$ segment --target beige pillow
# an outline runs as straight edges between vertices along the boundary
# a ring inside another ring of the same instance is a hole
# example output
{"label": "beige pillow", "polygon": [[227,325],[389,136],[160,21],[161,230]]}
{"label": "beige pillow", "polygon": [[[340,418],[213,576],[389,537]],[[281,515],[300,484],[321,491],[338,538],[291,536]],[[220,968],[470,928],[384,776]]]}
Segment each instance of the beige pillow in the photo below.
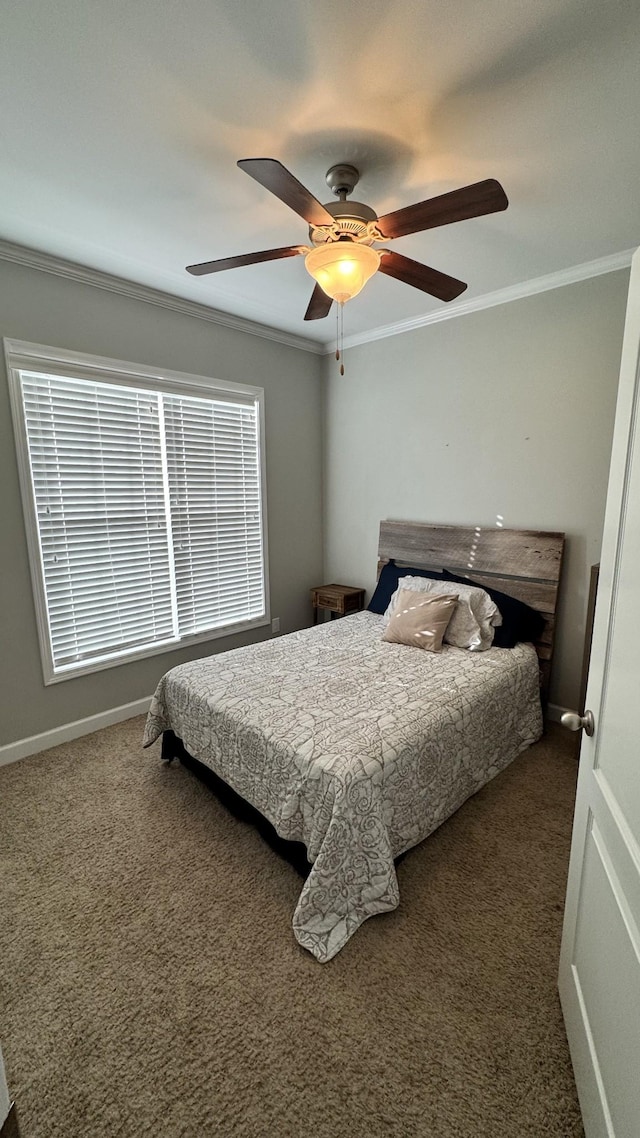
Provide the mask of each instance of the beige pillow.
{"label": "beige pillow", "polygon": [[393,594],[385,615],[386,621],[395,609],[398,591],[407,589],[434,595],[441,595],[455,594],[458,599],[458,604],[445,633],[445,642],[457,647],[477,651],[484,651],[492,646],[495,626],[502,624],[502,618],[497,607],[487,593],[479,587],[413,576],[406,576],[399,579],[397,592]]}
{"label": "beige pillow", "polygon": [[399,589],[396,595],[396,604],[382,636],[384,641],[418,647],[435,653],[441,650],[444,633],[457,605],[457,596],[453,594],[445,595],[424,594],[411,590]]}

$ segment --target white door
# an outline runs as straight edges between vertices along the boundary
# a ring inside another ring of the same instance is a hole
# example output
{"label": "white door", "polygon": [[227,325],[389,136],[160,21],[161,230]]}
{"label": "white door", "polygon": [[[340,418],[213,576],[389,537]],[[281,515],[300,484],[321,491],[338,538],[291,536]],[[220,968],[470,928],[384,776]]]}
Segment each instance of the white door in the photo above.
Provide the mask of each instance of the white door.
{"label": "white door", "polygon": [[583,733],[559,977],[559,988],[587,1138],[639,1138],[640,1132],[640,254],[633,259],[624,341],[586,706],[593,714],[596,729],[591,737]]}

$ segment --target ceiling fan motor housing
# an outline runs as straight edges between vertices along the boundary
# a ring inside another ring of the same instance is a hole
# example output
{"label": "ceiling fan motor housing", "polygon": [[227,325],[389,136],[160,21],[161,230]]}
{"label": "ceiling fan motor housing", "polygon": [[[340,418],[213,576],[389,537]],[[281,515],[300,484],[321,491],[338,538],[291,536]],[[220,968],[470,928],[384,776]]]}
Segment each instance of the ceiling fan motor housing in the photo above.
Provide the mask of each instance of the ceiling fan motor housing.
{"label": "ceiling fan motor housing", "polygon": [[377,215],[367,204],[352,201],[329,202],[324,207],[335,219],[335,225],[330,227],[309,227],[310,238],[314,244],[322,244],[329,240],[335,240],[343,235],[359,238],[367,233],[368,223],[377,220]]}
{"label": "ceiling fan motor housing", "polygon": [[360,239],[366,236],[369,222],[377,221],[377,215],[373,209],[364,203],[346,200],[348,194],[352,193],[359,179],[359,172],[355,166],[341,162],[331,167],[326,175],[326,182],[340,201],[325,203],[324,208],[335,220],[336,225],[329,227],[311,226],[309,231],[311,240],[315,246],[338,239],[355,238]]}

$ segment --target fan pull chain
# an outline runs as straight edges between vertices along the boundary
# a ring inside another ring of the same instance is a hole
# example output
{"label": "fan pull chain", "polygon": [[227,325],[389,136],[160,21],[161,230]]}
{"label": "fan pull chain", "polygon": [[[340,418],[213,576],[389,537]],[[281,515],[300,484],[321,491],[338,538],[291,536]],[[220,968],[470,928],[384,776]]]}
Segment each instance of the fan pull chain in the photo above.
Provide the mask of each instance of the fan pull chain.
{"label": "fan pull chain", "polygon": [[[344,354],[344,302],[337,302],[336,307],[336,350],[335,355],[336,361],[341,361]],[[344,364],[340,362],[340,374],[342,377],[345,373]]]}

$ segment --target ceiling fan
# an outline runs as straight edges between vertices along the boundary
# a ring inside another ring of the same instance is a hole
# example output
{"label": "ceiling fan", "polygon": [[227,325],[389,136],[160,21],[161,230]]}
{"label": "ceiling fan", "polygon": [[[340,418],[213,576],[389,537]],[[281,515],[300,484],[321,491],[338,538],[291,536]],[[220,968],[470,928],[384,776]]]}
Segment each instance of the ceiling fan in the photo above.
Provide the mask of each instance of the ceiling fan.
{"label": "ceiling fan", "polygon": [[402,208],[380,217],[366,204],[347,200],[359,180],[359,171],[352,165],[343,163],[332,166],[326,174],[326,182],[339,200],[323,205],[275,158],[257,158],[237,161],[238,166],[292,209],[308,223],[310,245],[297,245],[260,251],[187,266],[187,271],[194,275],[203,275],[242,266],[300,255],[305,255],[305,266],[316,282],[304,319],[313,320],[327,317],[334,299],[341,304],[355,296],[377,270],[445,301],[451,301],[466,289],[466,283],[389,249],[375,249],[374,244],[455,222],[504,210],[509,205],[506,195],[498,180],[488,179]]}

